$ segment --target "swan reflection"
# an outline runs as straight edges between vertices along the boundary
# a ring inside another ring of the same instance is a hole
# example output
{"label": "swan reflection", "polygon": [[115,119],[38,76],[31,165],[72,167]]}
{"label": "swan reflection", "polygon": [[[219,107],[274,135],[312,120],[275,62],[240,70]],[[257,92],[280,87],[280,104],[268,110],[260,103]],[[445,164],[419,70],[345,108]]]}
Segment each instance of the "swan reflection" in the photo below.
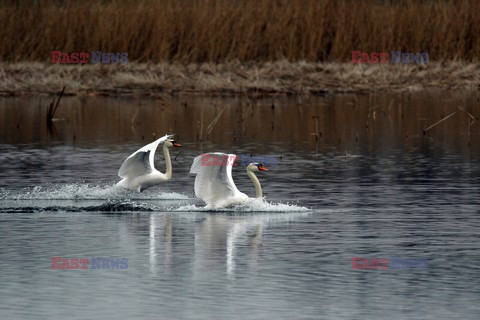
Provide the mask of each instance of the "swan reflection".
{"label": "swan reflection", "polygon": [[[164,255],[164,266],[167,270],[171,266],[172,260],[172,224],[170,215],[166,215],[162,218],[153,214],[149,218],[149,268],[151,273],[153,274],[157,273],[157,253],[160,249],[157,246],[158,238],[160,238],[163,232],[164,238],[164,243],[163,247]],[[163,223],[161,222],[163,219]]]}
{"label": "swan reflection", "polygon": [[[163,216],[151,214],[149,221],[149,257],[150,273],[158,273],[158,262],[163,260],[162,264],[165,270],[172,269],[174,261],[180,259],[171,259],[175,255],[183,257],[185,251],[191,251],[190,244],[192,244],[194,252],[192,264],[193,277],[200,278],[207,277],[212,274],[224,273],[230,279],[234,279],[240,265],[254,271],[258,268],[264,240],[264,230],[277,223],[284,223],[295,219],[308,213],[257,214],[236,216],[198,213],[189,217],[194,223],[183,221],[182,217],[174,216],[167,214]],[[173,236],[179,241],[172,241]]]}
{"label": "swan reflection", "polygon": [[234,278],[238,263],[246,264],[248,268],[253,269],[257,268],[263,242],[263,235],[264,229],[274,222],[283,222],[291,220],[300,216],[298,214],[286,213],[284,214],[258,214],[243,216],[209,215],[199,222],[195,229],[195,242],[194,269],[195,273],[199,275],[206,270],[212,269],[218,269],[219,265],[224,267],[224,271],[229,278]]}
{"label": "swan reflection", "polygon": [[149,260],[150,272],[152,273],[156,273],[156,244],[155,239],[156,223],[156,219],[155,215],[150,215],[149,236]]}

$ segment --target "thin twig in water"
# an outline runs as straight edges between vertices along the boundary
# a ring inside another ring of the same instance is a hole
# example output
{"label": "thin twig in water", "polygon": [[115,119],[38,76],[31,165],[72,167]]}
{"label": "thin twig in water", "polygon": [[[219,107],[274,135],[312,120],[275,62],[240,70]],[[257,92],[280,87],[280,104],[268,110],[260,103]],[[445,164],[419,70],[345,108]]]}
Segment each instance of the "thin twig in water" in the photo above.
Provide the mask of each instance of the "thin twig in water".
{"label": "thin twig in water", "polygon": [[423,132],[424,134],[425,135],[427,131],[428,131],[437,125],[445,121],[457,113],[457,111],[454,112],[448,115],[431,125],[425,129],[424,130]]}
{"label": "thin twig in water", "polygon": [[177,159],[177,158],[182,152],[181,151],[175,156],[174,161],[178,160]]}
{"label": "thin twig in water", "polygon": [[209,136],[214,127],[225,110],[226,110],[227,106],[225,106],[212,121],[208,126],[206,130],[206,135]]}
{"label": "thin twig in water", "polygon": [[202,141],[203,141],[203,126],[204,112],[204,108],[201,109],[200,118],[200,125],[199,123],[200,127],[199,129],[200,135],[199,140]]}
{"label": "thin twig in water", "polygon": [[471,144],[471,128],[472,124],[476,121],[472,119],[468,119],[468,145],[470,148]]}
{"label": "thin twig in water", "polygon": [[462,111],[466,113],[467,113],[468,116],[473,120],[477,120],[479,119],[474,116],[469,112],[463,108],[459,106],[457,108]]}
{"label": "thin twig in water", "polygon": [[315,119],[315,133],[313,133],[311,134],[315,136],[315,139],[318,143],[319,138],[319,134],[318,121],[318,117],[316,116],[312,117]]}
{"label": "thin twig in water", "polygon": [[139,109],[137,109],[134,114],[131,120],[131,124],[132,126],[135,125],[137,118],[140,112]]}
{"label": "thin twig in water", "polygon": [[55,103],[55,99],[51,102],[47,111],[47,124],[51,124],[55,113],[59,105],[59,103],[64,93],[65,89],[65,87],[63,87],[63,88],[58,95],[58,98]]}

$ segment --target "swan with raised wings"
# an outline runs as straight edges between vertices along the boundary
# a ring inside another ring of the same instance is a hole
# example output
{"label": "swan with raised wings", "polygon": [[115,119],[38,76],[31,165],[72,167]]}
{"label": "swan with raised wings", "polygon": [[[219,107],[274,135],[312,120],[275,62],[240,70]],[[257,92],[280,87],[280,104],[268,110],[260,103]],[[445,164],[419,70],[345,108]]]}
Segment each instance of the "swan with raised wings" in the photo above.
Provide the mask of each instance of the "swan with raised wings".
{"label": "swan with raised wings", "polygon": [[[232,154],[218,153],[208,153],[195,157],[189,173],[196,174],[194,189],[195,189],[195,195],[206,203],[206,209],[215,209],[224,208],[232,205],[241,204],[247,201],[250,198],[245,194],[239,191],[235,185],[232,178],[232,167],[235,163],[236,155]],[[256,198],[262,198],[262,191],[260,183],[254,172],[268,171],[261,163],[250,163],[247,167],[247,174],[253,182],[256,192]]]}
{"label": "swan with raised wings", "polygon": [[[118,172],[118,176],[123,179],[116,184],[117,187],[128,189],[140,192],[154,185],[170,180],[172,175],[172,168],[169,150],[170,147],[180,147],[182,146],[173,139],[173,135],[166,135],[141,148],[129,156],[123,163]],[[154,162],[154,156],[158,145],[163,142],[163,150],[166,163],[166,172],[162,173],[155,169]]]}

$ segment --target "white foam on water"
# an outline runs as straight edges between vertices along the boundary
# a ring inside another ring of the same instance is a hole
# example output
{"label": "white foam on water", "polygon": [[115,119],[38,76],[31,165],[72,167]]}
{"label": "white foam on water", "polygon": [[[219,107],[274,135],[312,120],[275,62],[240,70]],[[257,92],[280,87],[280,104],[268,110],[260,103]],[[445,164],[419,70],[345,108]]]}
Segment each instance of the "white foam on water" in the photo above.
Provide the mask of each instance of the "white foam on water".
{"label": "white foam on water", "polygon": [[[247,202],[241,205],[220,209],[207,209],[203,206],[187,203],[194,199],[187,195],[175,192],[166,192],[150,189],[145,192],[140,193],[128,190],[120,189],[108,184],[96,185],[85,183],[75,183],[73,184],[62,184],[44,185],[14,190],[0,189],[0,206],[4,206],[6,211],[21,212],[22,206],[30,211],[51,209],[56,211],[60,210],[73,211],[78,207],[78,211],[95,211],[97,206],[99,211],[136,211],[147,211],[194,212],[220,212],[242,214],[267,212],[268,213],[289,213],[312,212],[309,208],[289,203],[280,203],[267,201],[263,199],[250,198]],[[162,206],[158,203],[150,202],[159,200],[164,201],[171,200],[175,201],[184,200],[177,205],[177,201],[173,206]],[[100,205],[89,205],[89,200],[102,201]],[[72,201],[66,203],[61,201]]]}
{"label": "white foam on water", "polygon": [[175,209],[173,211],[188,212],[234,212],[238,213],[239,212],[243,213],[258,212],[308,212],[312,210],[309,208],[288,203],[283,203],[269,202],[262,199],[250,198],[247,202],[241,205],[226,208],[218,209],[206,209],[205,207],[193,205],[185,205]]}
{"label": "white foam on water", "polygon": [[174,192],[166,192],[149,190],[149,192],[144,193],[140,193],[128,190],[120,189],[112,185],[94,185],[90,184],[74,183],[75,184],[46,185],[36,186],[32,188],[25,188],[15,191],[11,191],[0,188],[0,200],[103,200],[116,199],[147,200],[186,200],[191,199],[186,195]]}

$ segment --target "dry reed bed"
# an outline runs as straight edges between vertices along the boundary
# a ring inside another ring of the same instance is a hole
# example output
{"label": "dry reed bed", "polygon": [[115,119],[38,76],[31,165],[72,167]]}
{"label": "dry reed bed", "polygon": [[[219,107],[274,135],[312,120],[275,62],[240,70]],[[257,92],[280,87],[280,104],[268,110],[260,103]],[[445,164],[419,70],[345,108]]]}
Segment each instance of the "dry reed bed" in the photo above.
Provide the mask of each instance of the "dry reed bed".
{"label": "dry reed bed", "polygon": [[30,94],[52,94],[61,90],[65,85],[67,95],[88,95],[92,94],[113,95],[142,95],[161,96],[167,94],[192,93],[225,95],[234,94],[256,94],[260,95],[279,94],[310,94],[364,92],[371,92],[385,90],[419,90],[427,88],[480,88],[480,64],[455,62],[414,65],[331,63],[319,63],[278,61],[273,63],[210,63],[182,65],[165,63],[155,64],[132,63],[105,65],[97,64],[75,65],[66,65],[35,63],[16,63],[0,64],[0,95],[6,96]]}
{"label": "dry reed bed", "polygon": [[64,52],[89,52],[95,50],[106,52],[129,52],[129,62],[177,62],[181,63],[271,61],[277,60],[324,62],[345,62],[350,60],[350,51],[376,52],[398,50],[409,52],[428,52],[432,61],[454,60],[477,61],[480,54],[480,1],[471,0],[421,1],[407,0],[385,1],[363,0],[307,0],[179,1],[175,0],[111,1],[86,0],[78,1],[21,1],[0,1],[0,60],[7,62],[32,61],[49,62],[51,50],[60,50]]}

